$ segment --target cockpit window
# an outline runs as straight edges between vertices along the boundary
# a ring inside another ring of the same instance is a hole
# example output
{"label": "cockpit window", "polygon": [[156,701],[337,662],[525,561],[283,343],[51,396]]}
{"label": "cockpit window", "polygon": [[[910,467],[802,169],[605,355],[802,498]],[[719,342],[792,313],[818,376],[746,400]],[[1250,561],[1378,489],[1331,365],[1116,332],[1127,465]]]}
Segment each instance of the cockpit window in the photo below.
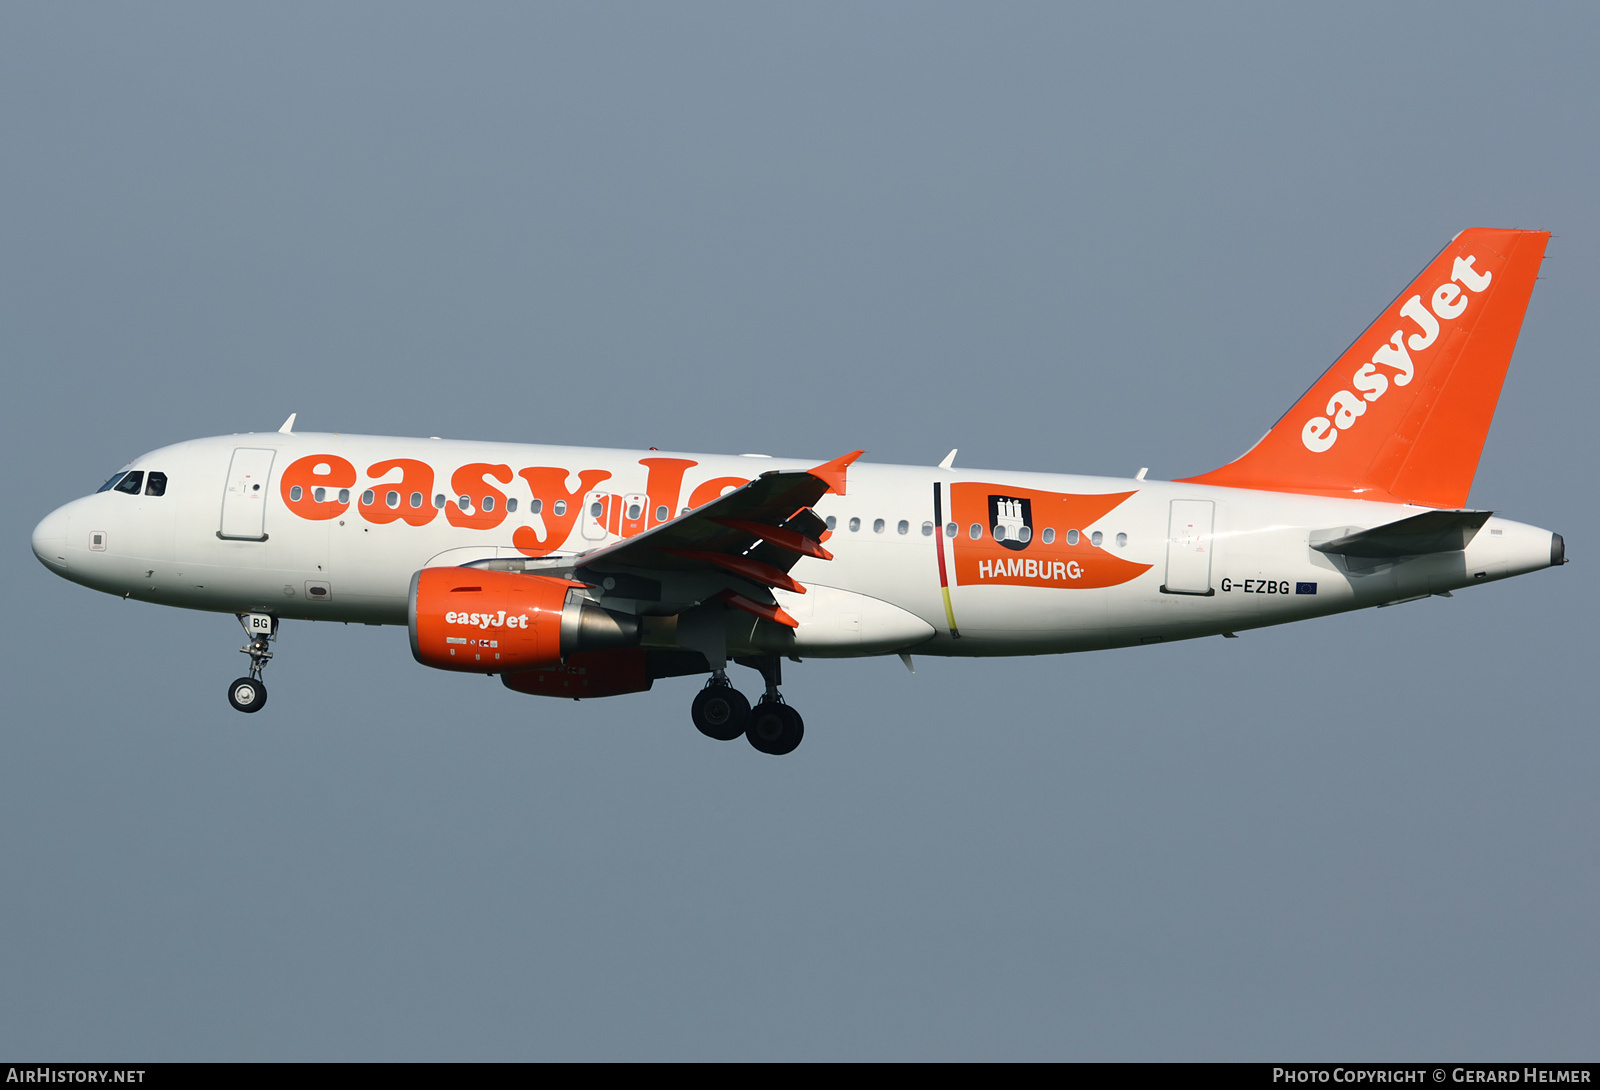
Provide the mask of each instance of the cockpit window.
{"label": "cockpit window", "polygon": [[101,486],[96,490],[96,494],[110,490],[126,475],[125,472],[118,472],[109,479]]}
{"label": "cockpit window", "polygon": [[163,497],[167,483],[167,476],[164,472],[151,471],[148,475],[144,494],[148,496]]}
{"label": "cockpit window", "polygon": [[132,495],[139,495],[144,475],[143,471],[132,471],[127,474],[114,486],[114,490]]}

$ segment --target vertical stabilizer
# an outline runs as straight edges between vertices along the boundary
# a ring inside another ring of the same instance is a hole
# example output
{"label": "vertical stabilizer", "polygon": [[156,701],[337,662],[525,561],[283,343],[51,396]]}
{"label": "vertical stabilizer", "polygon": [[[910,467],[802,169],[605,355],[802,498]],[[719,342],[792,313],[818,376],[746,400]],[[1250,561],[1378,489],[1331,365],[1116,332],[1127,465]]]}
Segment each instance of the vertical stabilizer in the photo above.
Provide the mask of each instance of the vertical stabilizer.
{"label": "vertical stabilizer", "polygon": [[1470,229],[1460,233],[1253,448],[1232,463],[1187,481],[1222,486],[1352,497],[1451,508],[1464,506],[1549,236],[1545,231]]}

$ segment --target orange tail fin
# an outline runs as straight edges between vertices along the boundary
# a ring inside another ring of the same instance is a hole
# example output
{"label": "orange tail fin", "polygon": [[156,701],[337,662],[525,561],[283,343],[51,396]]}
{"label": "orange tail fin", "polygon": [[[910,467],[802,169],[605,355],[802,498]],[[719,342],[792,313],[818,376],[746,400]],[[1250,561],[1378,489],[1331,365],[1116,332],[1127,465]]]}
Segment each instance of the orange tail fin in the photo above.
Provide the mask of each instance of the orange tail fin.
{"label": "orange tail fin", "polygon": [[1543,231],[1468,229],[1457,236],[1258,443],[1237,460],[1187,483],[1342,496],[1452,508],[1464,506],[1549,236]]}

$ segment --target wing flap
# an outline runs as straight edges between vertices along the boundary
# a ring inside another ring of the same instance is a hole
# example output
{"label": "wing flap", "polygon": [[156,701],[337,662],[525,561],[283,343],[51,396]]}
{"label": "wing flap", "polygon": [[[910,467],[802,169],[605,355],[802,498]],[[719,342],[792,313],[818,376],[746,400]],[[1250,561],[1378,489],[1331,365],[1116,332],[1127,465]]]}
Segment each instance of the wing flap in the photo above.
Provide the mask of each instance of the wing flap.
{"label": "wing flap", "polygon": [[[810,508],[828,492],[843,494],[848,467],[863,453],[856,451],[807,471],[769,471],[744,486],[644,532],[572,560],[573,577],[601,586],[606,578],[647,573],[651,578],[671,581],[673,573],[696,576],[688,585],[703,585],[702,578],[711,577],[744,601],[735,604],[750,611],[743,603],[760,606],[759,617],[776,606],[769,589],[774,586],[804,594],[804,587],[786,574],[804,555],[829,561],[833,557],[819,542],[826,523]],[[766,619],[787,623],[775,615]],[[668,590],[663,598],[677,598]]]}

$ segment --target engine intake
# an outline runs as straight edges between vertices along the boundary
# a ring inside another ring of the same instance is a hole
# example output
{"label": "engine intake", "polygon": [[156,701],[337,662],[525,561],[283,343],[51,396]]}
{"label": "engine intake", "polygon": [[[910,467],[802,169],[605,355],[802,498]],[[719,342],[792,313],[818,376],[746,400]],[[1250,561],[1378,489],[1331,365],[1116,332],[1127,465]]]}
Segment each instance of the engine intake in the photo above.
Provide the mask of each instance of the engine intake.
{"label": "engine intake", "polygon": [[580,596],[581,585],[551,577],[457,567],[420,569],[413,577],[408,602],[408,622],[413,655],[419,663],[435,668],[468,672],[499,673],[555,664],[575,653],[638,645],[640,638],[639,618],[606,610]]}

